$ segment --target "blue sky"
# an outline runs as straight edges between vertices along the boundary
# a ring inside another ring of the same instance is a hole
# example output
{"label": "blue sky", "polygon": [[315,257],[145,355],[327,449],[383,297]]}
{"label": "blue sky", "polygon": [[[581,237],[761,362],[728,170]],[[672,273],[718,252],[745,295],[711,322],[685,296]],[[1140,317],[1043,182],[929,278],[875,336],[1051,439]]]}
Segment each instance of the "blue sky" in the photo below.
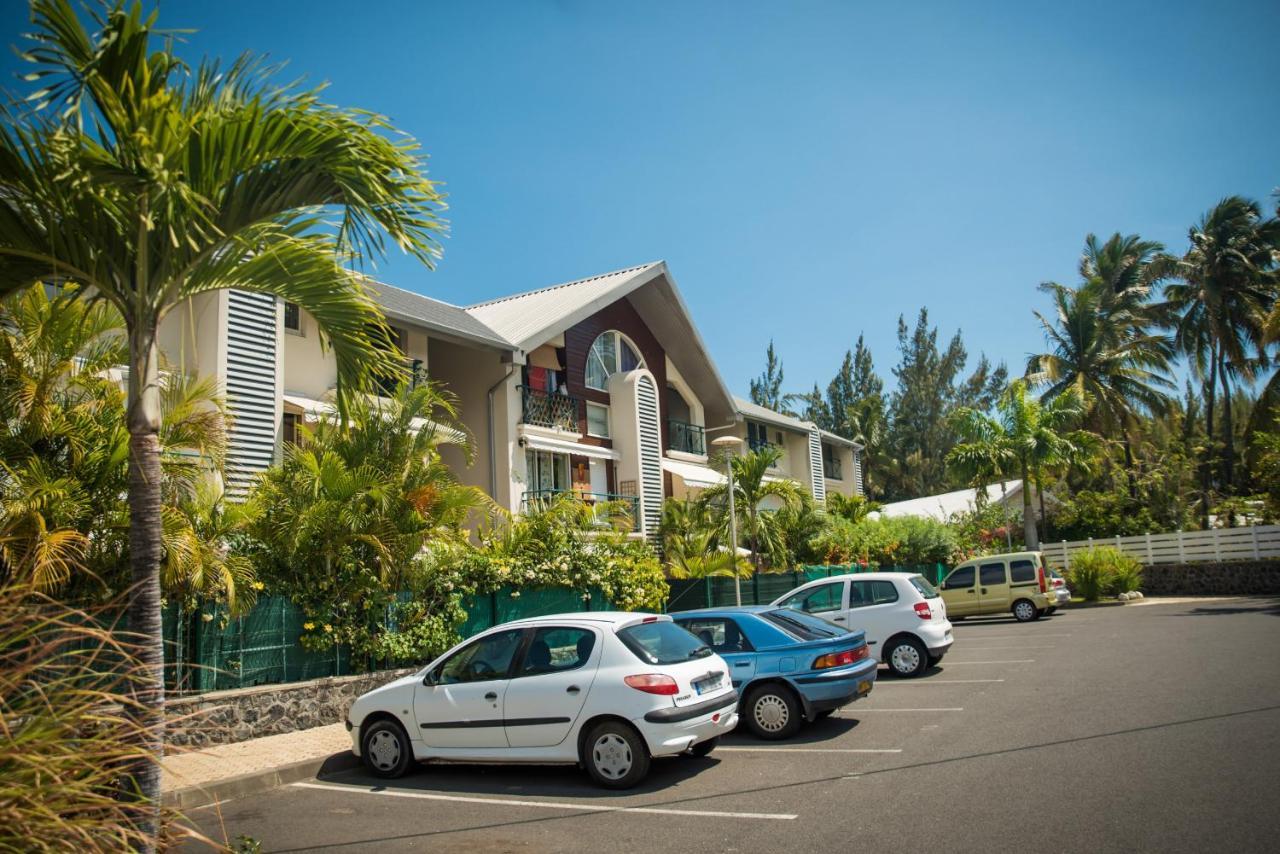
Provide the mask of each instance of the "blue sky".
{"label": "blue sky", "polygon": [[[726,380],[740,394],[761,367],[768,340],[777,342],[790,391],[825,382],[862,331],[884,376],[896,360],[895,320],[926,305],[946,336],[961,327],[974,363],[979,350],[1017,370],[1043,342],[1031,311],[1045,302],[1034,286],[1047,278],[1071,282],[1085,233],[1136,232],[1182,250],[1187,227],[1220,197],[1236,192],[1263,199],[1280,183],[1279,4],[1273,2],[1155,3],[570,2],[294,2],[165,0],[161,25],[197,28],[185,52],[230,57],[246,49],[289,62],[287,75],[329,82],[332,102],[381,111],[422,142],[449,196],[451,233],[437,271],[395,257],[376,271],[383,280],[462,304],[661,258],[667,260]],[[15,34],[24,22],[11,3],[0,32]]]}

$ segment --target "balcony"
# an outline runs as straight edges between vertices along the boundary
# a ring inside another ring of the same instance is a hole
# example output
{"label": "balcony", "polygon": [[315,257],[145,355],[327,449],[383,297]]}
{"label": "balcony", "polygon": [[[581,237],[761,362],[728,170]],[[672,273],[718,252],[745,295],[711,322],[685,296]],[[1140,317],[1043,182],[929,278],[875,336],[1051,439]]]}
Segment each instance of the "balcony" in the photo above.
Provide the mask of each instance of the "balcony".
{"label": "balcony", "polygon": [[705,456],[706,452],[705,432],[703,427],[673,419],[668,419],[668,450]]}
{"label": "balcony", "polygon": [[522,402],[522,423],[580,433],[579,420],[580,402],[578,398],[563,394],[552,394],[525,386],[521,386]]}
{"label": "balcony", "polygon": [[523,494],[521,507],[524,511],[549,503],[560,496],[569,496],[591,507],[601,506],[601,510],[596,515],[596,523],[602,527],[609,525],[609,520],[603,511],[603,506],[609,504],[623,503],[631,518],[631,531],[638,531],[640,518],[638,497],[634,495],[586,492],[574,490],[550,489],[528,490]]}
{"label": "balcony", "polygon": [[403,372],[392,374],[378,374],[374,375],[374,381],[379,392],[382,396],[390,397],[394,396],[401,383],[406,383],[410,390],[415,389],[418,385],[427,382],[427,373],[423,365],[423,360],[415,358],[406,358],[401,360]]}

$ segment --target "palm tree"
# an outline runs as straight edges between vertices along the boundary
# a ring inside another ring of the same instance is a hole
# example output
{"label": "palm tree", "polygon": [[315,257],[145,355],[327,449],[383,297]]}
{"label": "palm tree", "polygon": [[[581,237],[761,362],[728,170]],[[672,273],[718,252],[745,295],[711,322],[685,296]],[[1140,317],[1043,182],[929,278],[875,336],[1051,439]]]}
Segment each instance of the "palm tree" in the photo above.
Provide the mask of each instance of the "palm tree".
{"label": "palm tree", "polygon": [[[761,505],[770,499],[783,506],[793,506],[800,501],[801,490],[794,481],[773,476],[773,470],[782,453],[776,447],[767,446],[732,458],[729,463],[733,467],[735,508],[739,536],[745,538],[750,551],[752,564],[759,572],[762,553],[779,554],[785,547],[777,527],[773,524],[772,513]],[[701,497],[721,511],[720,522],[722,533],[728,534],[728,489],[726,484],[719,484],[706,489]]]}
{"label": "palm tree", "polygon": [[[96,16],[91,33],[68,0],[31,0],[35,45],[25,55],[41,88],[29,98],[30,110],[4,114],[0,146],[0,296],[52,280],[115,306],[127,325],[130,562],[129,626],[141,636],[139,656],[152,677],[138,699],[148,754],[159,757],[163,741],[159,572],[162,556],[159,432],[161,419],[157,326],[169,311],[196,295],[227,288],[269,293],[299,305],[316,319],[337,359],[340,406],[369,381],[370,367],[396,371],[385,333],[378,310],[344,260],[374,259],[384,251],[384,238],[429,265],[438,253],[440,195],[426,176],[412,140],[393,141],[390,124],[382,117],[325,105],[317,91],[274,85],[263,65],[245,56],[224,69],[208,61],[193,69],[174,56],[169,42],[152,51],[155,17],[119,0]],[[155,761],[138,763],[131,776],[143,803],[158,801],[160,769]],[[139,824],[154,837],[155,807],[139,807]]]}
{"label": "palm tree", "polygon": [[1038,549],[1039,539],[1031,499],[1031,486],[1040,468],[1071,462],[1085,454],[1090,446],[1090,434],[1070,428],[1084,413],[1082,401],[1074,392],[1068,391],[1043,403],[1030,396],[1026,381],[1018,380],[1013,382],[997,403],[996,417],[964,406],[954,416],[956,428],[965,441],[954,446],[948,455],[948,463],[962,471],[970,471],[992,465],[1012,468],[1021,477],[1025,543],[1029,549]]}
{"label": "palm tree", "polygon": [[1180,258],[1164,258],[1160,273],[1174,280],[1164,288],[1177,348],[1187,356],[1193,371],[1204,385],[1206,433],[1210,444],[1201,472],[1202,521],[1207,524],[1212,486],[1215,404],[1221,384],[1223,401],[1222,450],[1220,465],[1223,489],[1230,490],[1234,483],[1234,438],[1231,383],[1234,378],[1252,382],[1258,368],[1268,365],[1265,337],[1266,316],[1274,304],[1277,279],[1277,252],[1280,248],[1280,219],[1264,218],[1258,203],[1234,195],[1219,202],[1189,232],[1190,249]]}
{"label": "palm tree", "polygon": [[1151,289],[1161,270],[1158,260],[1160,244],[1116,233],[1100,246],[1095,235],[1088,235],[1079,267],[1082,283],[1076,288],[1050,282],[1039,287],[1053,299],[1054,311],[1051,318],[1035,311],[1051,350],[1029,358],[1025,377],[1034,384],[1042,386],[1042,400],[1052,400],[1072,388],[1087,407],[1086,425],[1101,436],[1118,436],[1125,451],[1131,498],[1137,499],[1131,432],[1140,415],[1162,413],[1170,402],[1166,392],[1174,387],[1167,370],[1174,350],[1167,336],[1155,330],[1163,318],[1162,307],[1150,302]]}

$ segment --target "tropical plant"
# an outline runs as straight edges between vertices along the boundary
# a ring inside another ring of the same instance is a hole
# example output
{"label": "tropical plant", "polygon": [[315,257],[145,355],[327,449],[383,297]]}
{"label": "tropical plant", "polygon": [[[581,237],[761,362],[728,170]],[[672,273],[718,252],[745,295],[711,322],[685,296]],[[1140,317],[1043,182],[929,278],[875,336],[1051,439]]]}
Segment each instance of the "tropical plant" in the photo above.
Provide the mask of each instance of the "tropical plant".
{"label": "tropical plant", "polygon": [[[384,234],[402,250],[429,265],[438,253],[440,195],[426,177],[413,140],[394,134],[386,119],[368,112],[338,109],[322,102],[318,91],[273,84],[264,65],[246,56],[223,68],[210,61],[193,67],[177,58],[170,38],[154,50],[155,16],[119,0],[95,14],[91,32],[69,0],[32,0],[33,44],[23,55],[38,86],[22,112],[4,114],[0,147],[0,295],[55,280],[117,307],[127,326],[131,594],[130,625],[148,639],[139,654],[153,677],[141,705],[147,749],[158,756],[162,743],[161,565],[164,558],[159,433],[162,421],[158,327],[167,313],[194,296],[229,287],[269,294],[297,304],[315,318],[337,360],[340,409],[369,381],[371,367],[391,374],[398,371],[379,312],[344,259],[374,259],[384,251]],[[160,790],[155,765],[138,765],[141,794],[155,802]]]}
{"label": "tropical plant", "polygon": [[1110,546],[1098,546],[1071,555],[1066,577],[1073,591],[1088,601],[1097,601],[1102,595],[1111,593],[1115,594],[1136,591],[1141,585],[1141,564],[1134,558]]}
{"label": "tropical plant", "polygon": [[709,505],[704,501],[695,498],[686,500],[670,499],[664,501],[659,532],[663,545],[663,562],[669,575],[674,578],[733,577],[735,573],[746,576],[751,574],[751,565],[739,559],[720,544],[719,528]]}
{"label": "tropical plant", "polygon": [[[776,548],[769,555],[770,566],[784,570],[793,568],[799,565],[816,563],[822,561],[822,555],[816,544],[816,540],[826,529],[830,522],[830,515],[807,492],[801,491],[796,502],[783,506],[772,513],[771,522],[778,532]],[[828,509],[832,499],[837,493],[832,493],[827,497]]]}
{"label": "tropical plant", "polygon": [[955,415],[957,429],[966,441],[955,446],[948,456],[948,463],[964,473],[988,465],[992,460],[1002,461],[1021,477],[1025,543],[1029,549],[1038,548],[1039,540],[1031,500],[1031,486],[1040,467],[1065,464],[1087,457],[1093,443],[1092,434],[1071,428],[1084,412],[1080,398],[1070,390],[1041,404],[1029,394],[1025,380],[1013,382],[997,404],[997,416],[962,407]]}
{"label": "tropical plant", "polygon": [[[1280,245],[1280,219],[1264,217],[1258,203],[1234,195],[1222,200],[1189,230],[1190,249],[1180,258],[1164,258],[1160,273],[1172,279],[1164,288],[1177,348],[1187,356],[1194,374],[1203,382],[1206,435],[1209,439],[1201,471],[1201,514],[1206,524],[1213,486],[1213,456],[1217,454],[1222,488],[1230,492],[1235,483],[1232,381],[1252,382],[1259,368],[1269,363],[1265,339],[1266,318],[1275,303]],[[1221,452],[1216,447],[1215,416],[1219,385],[1223,402]]]}
{"label": "tropical plant", "polygon": [[[156,759],[139,748],[136,716],[128,712],[148,676],[121,635],[101,626],[95,616],[54,601],[21,583],[0,583],[0,851],[120,852],[149,844],[151,836],[136,825],[135,805],[120,797],[123,769],[136,762],[152,762]],[[160,819],[166,834],[178,832],[173,812],[166,809]]]}
{"label": "tropical plant", "polygon": [[830,564],[858,564],[869,568],[919,565],[951,562],[958,554],[958,543],[955,530],[945,523],[930,518],[904,516],[865,519],[855,523],[839,517],[833,518],[830,525],[815,540],[815,547],[823,556],[823,562]]}
{"label": "tropical plant", "polygon": [[828,514],[856,523],[879,511],[883,505],[858,494],[846,495],[833,491],[826,496],[826,510]]}
{"label": "tropical plant", "polygon": [[247,499],[254,519],[248,529],[259,548],[260,575],[271,592],[287,596],[302,609],[310,627],[302,638],[303,644],[319,650],[340,642],[361,653],[372,652],[381,631],[378,619],[402,591],[421,592],[424,549],[437,541],[460,542],[468,537],[464,525],[473,511],[490,505],[478,489],[460,484],[439,456],[441,438],[459,430],[455,398],[430,381],[412,387],[404,382],[391,397],[359,396],[350,399],[346,421],[326,414],[312,427],[302,427],[303,442],[286,447],[282,464],[263,473]]}
{"label": "tropical plant", "polygon": [[[782,454],[776,447],[767,446],[734,457],[729,461],[733,471],[734,507],[738,536],[747,543],[753,565],[758,572],[762,566],[762,558],[765,553],[778,554],[785,546],[778,526],[771,510],[763,506],[767,503],[774,504],[775,508],[794,505],[800,501],[801,490],[795,482],[770,476]],[[727,484],[716,484],[704,491],[701,497],[718,511],[722,533],[727,534],[729,524]],[[722,541],[728,544],[730,537],[724,536]]]}

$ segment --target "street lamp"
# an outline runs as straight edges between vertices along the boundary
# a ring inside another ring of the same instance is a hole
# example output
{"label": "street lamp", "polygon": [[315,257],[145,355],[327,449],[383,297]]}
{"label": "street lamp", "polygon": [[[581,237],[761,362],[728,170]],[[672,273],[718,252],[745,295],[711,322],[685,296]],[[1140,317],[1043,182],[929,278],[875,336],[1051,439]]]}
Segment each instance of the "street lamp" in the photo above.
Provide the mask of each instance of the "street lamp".
{"label": "street lamp", "polygon": [[741,438],[734,436],[723,436],[713,440],[711,444],[725,453],[728,482],[731,563],[735,585],[735,605],[742,605],[740,578],[737,568],[737,549],[736,520],[732,463],[733,456],[743,443]]}

